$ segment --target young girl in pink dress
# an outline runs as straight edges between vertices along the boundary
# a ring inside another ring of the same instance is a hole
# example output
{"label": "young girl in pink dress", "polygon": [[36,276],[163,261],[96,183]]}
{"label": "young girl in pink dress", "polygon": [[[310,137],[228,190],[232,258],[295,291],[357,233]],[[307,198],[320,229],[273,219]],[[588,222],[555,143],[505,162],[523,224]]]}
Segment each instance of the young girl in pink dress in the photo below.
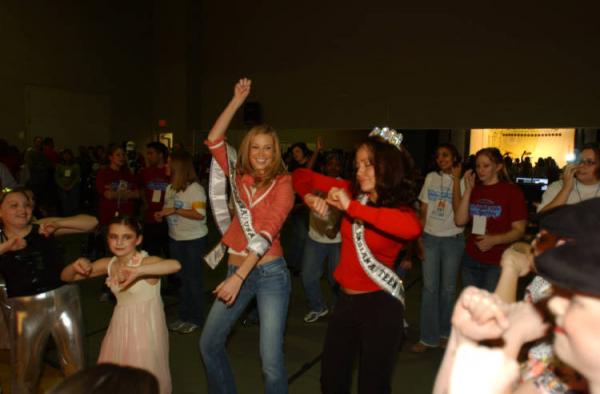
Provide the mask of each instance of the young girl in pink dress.
{"label": "young girl in pink dress", "polygon": [[169,365],[169,351],[168,334],[162,300],[160,294],[160,276],[176,272],[181,268],[177,260],[167,260],[154,256],[148,256],[146,252],[136,250],[142,241],[142,228],[134,219],[115,217],[108,226],[108,247],[114,256],[110,258],[102,258],[92,263],[85,258],[80,258],[63,270],[61,277],[63,281],[73,281],[107,274],[107,285],[118,299],[110,324],[102,344],[98,361],[100,363],[106,362],[146,369],[158,378],[161,394],[167,394],[172,392]]}

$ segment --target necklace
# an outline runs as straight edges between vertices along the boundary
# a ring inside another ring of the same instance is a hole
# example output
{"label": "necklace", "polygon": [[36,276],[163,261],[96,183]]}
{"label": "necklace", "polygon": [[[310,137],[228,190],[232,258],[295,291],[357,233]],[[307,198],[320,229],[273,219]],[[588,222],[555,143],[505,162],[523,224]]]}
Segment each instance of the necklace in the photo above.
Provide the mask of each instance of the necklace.
{"label": "necklace", "polygon": [[[579,190],[578,185],[579,181],[575,180],[575,189],[577,193],[579,198],[579,202],[583,201],[583,199]],[[599,182],[593,197],[589,197],[592,198],[594,198],[598,196],[598,194],[600,191],[600,182]]]}

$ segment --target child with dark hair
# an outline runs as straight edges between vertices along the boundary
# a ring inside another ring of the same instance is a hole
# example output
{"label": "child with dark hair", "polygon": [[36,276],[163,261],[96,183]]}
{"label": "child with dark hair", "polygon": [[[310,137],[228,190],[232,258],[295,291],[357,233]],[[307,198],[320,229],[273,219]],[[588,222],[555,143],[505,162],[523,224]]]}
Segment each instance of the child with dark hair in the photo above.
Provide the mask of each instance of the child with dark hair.
{"label": "child with dark hair", "polygon": [[142,227],[137,221],[128,217],[115,217],[110,222],[108,226],[107,244],[114,257],[100,259],[92,263],[87,258],[80,258],[63,269],[61,277],[63,281],[69,282],[103,275],[107,275],[106,283],[117,299],[111,322],[101,346],[98,362],[108,362],[145,369],[153,373],[159,380],[161,394],[171,393],[171,380],[169,368],[169,349],[168,334],[162,300],[160,294],[160,276],[176,272],[181,268],[177,260],[167,260],[154,256],[148,256],[146,252],[136,250],[142,241]]}

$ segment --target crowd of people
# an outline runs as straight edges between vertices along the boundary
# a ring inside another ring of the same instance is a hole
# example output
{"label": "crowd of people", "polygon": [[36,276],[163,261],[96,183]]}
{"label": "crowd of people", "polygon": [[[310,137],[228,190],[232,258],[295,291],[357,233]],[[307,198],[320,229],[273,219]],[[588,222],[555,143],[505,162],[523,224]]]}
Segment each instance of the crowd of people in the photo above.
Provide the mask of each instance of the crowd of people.
{"label": "crowd of people", "polygon": [[[399,131],[376,127],[352,152],[326,151],[318,139],[313,153],[305,143],[294,144],[284,153],[275,130],[267,125],[252,126],[237,149],[227,144],[227,129],[253,88],[250,80],[242,79],[235,85],[233,95],[204,141],[213,159],[207,187],[191,155],[183,150],[170,152],[161,142],[148,143],[144,159],[133,143],[81,149],[77,158],[69,149],[56,153],[51,139],[36,138],[21,160],[5,142],[1,142],[0,271],[6,283],[7,322],[12,364],[12,392],[34,393],[45,342],[51,333],[58,344],[64,375],[73,375],[84,367],[81,325],[82,314],[77,287],[68,283],[105,275],[107,293],[116,296],[116,306],[97,361],[143,369],[156,377],[153,390],[171,393],[168,330],[186,334],[202,329],[199,345],[210,393],[236,393],[235,373],[228,361],[226,343],[232,328],[254,300],[260,327],[259,348],[266,393],[286,393],[288,384],[284,350],[285,329],[293,274],[300,274],[308,309],[303,321],[310,324],[331,313],[323,347],[321,386],[323,393],[350,393],[354,363],[358,359],[358,393],[390,393],[395,360],[405,333],[405,296],[401,272],[411,266],[410,255],[421,260],[423,282],[419,340],[409,348],[415,354],[446,346],[446,352],[434,389],[436,393],[562,393],[571,390],[597,390],[600,366],[594,351],[600,344],[591,332],[600,325],[597,275],[599,271],[597,225],[600,213],[600,153],[597,145],[583,146],[579,160],[560,172],[553,159],[540,159],[534,168],[523,155],[517,163],[494,147],[483,148],[463,162],[455,146],[444,142],[435,148],[432,171],[421,177]],[[512,181],[516,176],[545,177],[551,182],[538,205],[541,230],[530,246],[522,242],[532,218],[522,189]],[[93,252],[65,266],[56,249],[55,235],[93,232]],[[179,306],[177,319],[167,324],[161,297],[161,277],[174,273],[179,279]],[[201,259],[213,267],[226,259],[227,275],[214,290],[215,300],[206,314]],[[221,240],[212,250],[208,245],[207,208],[209,202]],[[523,302],[516,302],[518,279],[533,271],[536,275]],[[281,232],[287,220],[293,230],[293,240],[285,252]],[[329,303],[321,293],[320,278],[326,270],[331,292]],[[518,356],[537,340],[519,376]],[[486,373],[472,378],[478,363],[487,363]],[[554,322],[538,312],[547,308],[556,316]],[[554,352],[546,329],[554,325]],[[459,280],[466,289],[455,301]]]}

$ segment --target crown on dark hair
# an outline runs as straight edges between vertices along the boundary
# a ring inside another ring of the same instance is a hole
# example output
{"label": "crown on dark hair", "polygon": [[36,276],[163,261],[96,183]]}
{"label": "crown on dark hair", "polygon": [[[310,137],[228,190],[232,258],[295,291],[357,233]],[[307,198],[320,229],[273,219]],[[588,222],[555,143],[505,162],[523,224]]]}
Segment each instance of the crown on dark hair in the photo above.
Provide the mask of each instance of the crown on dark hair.
{"label": "crown on dark hair", "polygon": [[389,127],[384,127],[382,128],[376,127],[370,132],[369,137],[377,137],[382,138],[385,142],[394,146],[398,149],[402,150],[401,144],[403,140],[403,135],[399,132],[394,129],[390,129]]}

